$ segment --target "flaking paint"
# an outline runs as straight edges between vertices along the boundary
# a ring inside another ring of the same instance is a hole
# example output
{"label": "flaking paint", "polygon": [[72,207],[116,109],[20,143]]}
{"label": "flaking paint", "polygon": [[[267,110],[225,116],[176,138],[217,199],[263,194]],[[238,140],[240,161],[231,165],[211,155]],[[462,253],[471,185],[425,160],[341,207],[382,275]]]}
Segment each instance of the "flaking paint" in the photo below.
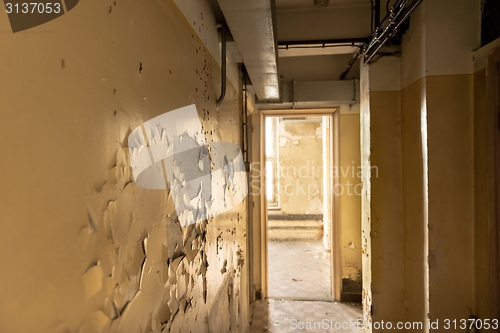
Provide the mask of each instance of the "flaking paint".
{"label": "flaking paint", "polygon": [[0,260],[4,267],[11,267],[1,276],[2,288],[0,330],[8,332],[178,332],[183,331],[202,332],[217,331],[217,324],[237,332],[246,330],[249,319],[246,269],[246,215],[243,204],[216,218],[183,228],[179,225],[170,191],[141,189],[133,182],[128,156],[127,137],[130,131],[145,121],[165,112],[185,105],[196,104],[207,142],[220,141],[240,144],[240,87],[229,84],[225,102],[218,110],[215,105],[220,83],[220,69],[209,52],[171,1],[138,2],[119,0],[110,4],[87,0],[65,16],[24,33],[10,34],[3,12],[0,21],[2,52],[0,59],[10,67],[2,75],[1,107],[3,119],[1,126],[3,143],[8,146],[2,170],[7,176],[0,191],[3,218],[1,240],[4,249],[18,249],[0,252]]}

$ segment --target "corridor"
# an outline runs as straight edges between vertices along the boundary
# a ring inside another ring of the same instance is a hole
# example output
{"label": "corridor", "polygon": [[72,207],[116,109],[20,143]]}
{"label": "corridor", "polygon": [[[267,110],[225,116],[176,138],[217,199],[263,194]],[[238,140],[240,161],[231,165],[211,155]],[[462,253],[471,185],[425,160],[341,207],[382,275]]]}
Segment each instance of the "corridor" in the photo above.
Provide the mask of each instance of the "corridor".
{"label": "corridor", "polygon": [[[0,268],[0,333],[133,333],[396,332],[383,324],[410,332],[435,333],[500,331],[500,0],[60,0],[37,1],[5,0],[0,6]],[[473,327],[444,327],[445,323],[474,323]]]}

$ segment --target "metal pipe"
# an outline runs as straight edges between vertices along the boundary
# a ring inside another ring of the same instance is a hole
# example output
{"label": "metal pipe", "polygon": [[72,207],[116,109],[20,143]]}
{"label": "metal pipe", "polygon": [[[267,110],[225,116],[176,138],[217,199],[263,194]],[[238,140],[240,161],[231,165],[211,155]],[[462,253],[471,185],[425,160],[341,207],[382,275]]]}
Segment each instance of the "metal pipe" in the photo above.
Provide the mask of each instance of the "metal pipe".
{"label": "metal pipe", "polygon": [[227,43],[226,28],[224,24],[220,24],[217,29],[220,30],[222,35],[222,40],[221,61],[221,94],[216,103],[217,107],[219,107],[223,101],[226,93],[226,66],[227,68],[226,59],[226,45]]}
{"label": "metal pipe", "polygon": [[[406,20],[413,11],[423,0],[416,0],[410,5],[408,9],[405,9],[405,6],[408,1],[403,0],[397,2],[391,9],[391,13],[388,18],[388,23],[384,30],[380,36],[375,35],[370,43],[366,49],[364,53],[366,57],[364,63],[369,63],[374,56],[386,42],[396,34],[399,28]],[[370,52],[371,48],[375,48],[374,51]],[[400,6],[395,11],[394,8]],[[385,19],[382,24],[384,26]],[[376,47],[375,44],[379,44]]]}
{"label": "metal pipe", "polygon": [[356,52],[350,60],[345,71],[341,74],[340,79],[340,80],[344,80],[351,69],[361,55],[362,54],[362,50],[361,48],[356,51]]}
{"label": "metal pipe", "polygon": [[[386,16],[379,27],[376,28],[368,45],[365,51],[365,55],[368,53],[370,49],[374,47],[375,44],[380,42],[380,38],[384,36],[388,31],[394,23],[394,21],[402,12],[409,1],[410,0],[398,0],[395,4],[390,10],[390,11]],[[380,30],[383,32],[379,35]]]}
{"label": "metal pipe", "polygon": [[405,13],[402,15],[404,15],[402,19],[398,22],[394,28],[393,32],[391,33],[390,38],[392,38],[395,34],[401,25],[403,24],[413,11],[423,0],[415,0],[410,6],[409,10]]}
{"label": "metal pipe", "polygon": [[[240,64],[240,72],[242,76],[242,104],[243,102],[242,109],[242,151],[245,164],[249,162],[248,157],[248,127],[247,102],[248,104],[247,97],[247,75],[246,70],[243,64]],[[248,172],[250,170],[245,170]]]}
{"label": "metal pipe", "polygon": [[380,23],[381,16],[380,12],[381,2],[380,0],[375,0],[375,9],[374,7],[375,13],[375,27],[379,27]]}
{"label": "metal pipe", "polygon": [[339,39],[317,40],[294,41],[280,41],[278,42],[278,46],[283,46],[287,47],[291,46],[312,45],[322,45],[322,47],[327,47],[328,45],[326,44],[348,44],[353,45],[359,43],[364,43],[368,42],[369,38],[370,37],[366,38],[355,38]]}

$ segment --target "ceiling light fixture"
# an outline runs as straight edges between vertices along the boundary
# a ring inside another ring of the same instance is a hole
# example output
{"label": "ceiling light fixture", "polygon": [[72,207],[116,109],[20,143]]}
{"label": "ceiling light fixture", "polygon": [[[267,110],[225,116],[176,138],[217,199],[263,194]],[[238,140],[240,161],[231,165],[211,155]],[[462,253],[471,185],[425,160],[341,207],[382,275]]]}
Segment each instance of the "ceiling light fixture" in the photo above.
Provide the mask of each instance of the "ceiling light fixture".
{"label": "ceiling light fixture", "polygon": [[314,4],[316,7],[323,8],[328,6],[329,2],[329,0],[314,0]]}

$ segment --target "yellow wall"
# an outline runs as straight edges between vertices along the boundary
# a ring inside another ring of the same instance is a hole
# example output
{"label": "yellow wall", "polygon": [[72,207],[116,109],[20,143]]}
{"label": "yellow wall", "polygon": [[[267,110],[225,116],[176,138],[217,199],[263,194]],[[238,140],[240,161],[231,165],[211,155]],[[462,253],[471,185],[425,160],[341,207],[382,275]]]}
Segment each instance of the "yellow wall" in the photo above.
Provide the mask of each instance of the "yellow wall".
{"label": "yellow wall", "polygon": [[[473,193],[472,80],[471,75],[428,77],[412,84],[399,91],[370,91],[369,105],[370,109],[371,167],[377,167],[378,174],[371,172],[371,290],[373,294],[372,320],[397,322],[403,320],[425,322],[428,304],[430,305],[431,321],[467,317],[474,304],[473,222]],[[428,200],[426,196],[426,184],[428,180]],[[425,297],[429,287],[429,299]],[[455,290],[466,290],[458,294]],[[425,283],[428,275],[430,284]],[[426,169],[427,154],[429,163]],[[448,305],[451,299],[454,306]]]}
{"label": "yellow wall", "polygon": [[[448,8],[445,1],[423,2],[412,15],[410,28],[403,38],[401,58],[383,59],[362,69],[362,109],[366,125],[362,126],[363,150],[363,163],[379,164],[379,179],[363,179],[369,190],[363,196],[363,228],[369,230],[371,244],[367,241],[364,251],[371,264],[371,280],[367,279],[363,287],[366,295],[373,294],[373,321],[387,320],[413,322],[439,321],[442,325],[434,332],[445,332],[444,319],[467,318],[472,314],[482,319],[492,318],[489,300],[489,235],[487,184],[486,90],[484,66],[473,74],[472,49],[477,48],[479,23],[474,15],[480,4],[469,2],[457,3],[443,21],[440,14]],[[386,78],[395,72],[399,74],[399,83],[391,75],[391,83]],[[369,317],[369,309],[365,307],[365,317]],[[455,37],[448,36],[452,30]]]}
{"label": "yellow wall", "polygon": [[251,276],[252,282],[250,286],[250,297],[253,301],[256,297],[256,293],[262,295],[264,285],[263,276],[263,266],[268,264],[263,261],[262,242],[266,242],[262,238],[264,229],[262,224],[265,217],[264,215],[265,209],[261,204],[261,183],[260,152],[261,124],[260,126],[261,116],[259,112],[255,111],[249,116],[249,122],[251,126],[250,134],[251,138],[250,151],[249,189],[249,199],[251,203],[252,215],[252,219],[249,224],[249,234],[251,243],[248,246],[252,249],[249,252],[251,263]]}
{"label": "yellow wall", "polygon": [[475,291],[475,304],[478,317],[483,318],[491,318],[495,315],[490,311],[490,262],[484,258],[489,258],[490,254],[490,224],[488,210],[489,210],[488,185],[488,138],[487,123],[488,119],[487,114],[486,91],[486,70],[483,69],[476,72],[473,77],[474,83],[474,130],[474,191],[475,195],[474,200],[474,244],[475,252],[474,257],[475,267],[474,271]]}
{"label": "yellow wall", "polygon": [[[429,198],[428,210],[429,236],[429,279],[430,289],[429,293],[431,320],[453,318],[464,318],[475,312],[474,305],[474,281],[473,276],[474,266],[473,207],[474,193],[473,171],[474,167],[473,152],[473,132],[472,75],[459,75],[426,77],[426,104],[428,112],[428,192]],[[448,305],[453,301],[453,306]],[[457,293],[457,289],[463,292]]]}
{"label": "yellow wall", "polygon": [[405,312],[405,320],[412,321],[425,322],[427,301],[426,292],[427,285],[425,277],[427,273],[425,269],[427,257],[426,252],[426,224],[424,218],[425,213],[424,202],[424,168],[422,124],[421,120],[423,107],[423,95],[425,91],[425,85],[423,80],[418,80],[401,90],[401,138],[402,160],[401,164],[403,181],[403,205],[404,243],[404,275],[405,291],[403,304]]}
{"label": "yellow wall", "polygon": [[495,204],[498,205],[498,200],[491,197],[494,187],[493,165],[495,152],[493,131],[496,125],[494,121],[495,117],[493,113],[495,109],[493,90],[487,85],[493,83],[495,79],[492,75],[489,82],[487,63],[489,56],[500,47],[500,38],[474,52],[473,97],[473,131],[474,143],[473,147],[474,159],[474,270],[475,305],[476,314],[480,318],[493,318],[497,317],[498,306],[495,295],[497,291],[495,279],[496,273],[492,261],[493,233],[495,221],[491,214],[495,212]]}
{"label": "yellow wall", "polygon": [[225,102],[217,110],[215,104],[219,91],[220,68],[179,11],[171,1],[138,2],[129,0],[106,3],[90,0],[81,2],[71,12],[51,22],[24,32],[12,34],[4,11],[0,14],[0,60],[4,65],[1,77],[0,107],[2,118],[0,129],[3,145],[2,172],[4,176],[0,190],[0,206],[3,222],[0,227],[1,262],[0,332],[159,332],[162,327],[171,327],[173,331],[199,331],[202,326],[218,332],[227,331],[230,324],[234,331],[245,331],[249,316],[248,310],[246,264],[246,217],[244,203],[222,216],[184,228],[179,227],[170,191],[140,189],[132,180],[127,143],[128,134],[143,122],[173,109],[195,103],[208,141],[224,141],[240,144],[240,87],[229,84]]}
{"label": "yellow wall", "polygon": [[403,309],[402,305],[404,286],[402,278],[403,272],[404,254],[402,250],[404,244],[403,236],[402,211],[401,138],[400,91],[370,91],[370,101],[371,155],[370,159],[371,167],[371,264],[373,304],[372,312],[373,320],[393,321],[403,316]]}
{"label": "yellow wall", "polygon": [[361,272],[361,180],[360,176],[362,171],[360,164],[361,160],[360,153],[360,119],[359,114],[340,114],[340,167],[338,171],[340,178],[341,189],[334,189],[343,191],[340,201],[340,229],[341,235],[340,239],[342,263],[342,278],[357,281]]}

